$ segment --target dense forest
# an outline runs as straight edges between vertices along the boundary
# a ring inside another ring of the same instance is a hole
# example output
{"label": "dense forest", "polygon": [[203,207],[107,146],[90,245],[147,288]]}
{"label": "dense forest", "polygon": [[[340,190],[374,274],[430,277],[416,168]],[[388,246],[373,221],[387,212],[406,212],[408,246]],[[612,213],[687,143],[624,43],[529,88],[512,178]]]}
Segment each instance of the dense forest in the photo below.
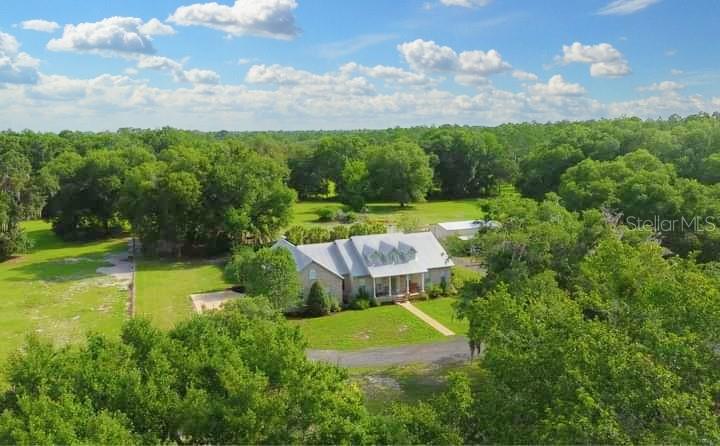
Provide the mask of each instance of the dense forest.
{"label": "dense forest", "polygon": [[52,221],[54,232],[66,239],[88,239],[130,230],[140,238],[147,253],[176,256],[225,252],[243,246],[263,246],[288,226],[294,200],[336,197],[359,213],[369,201],[393,201],[403,206],[426,199],[481,198],[486,216],[502,223],[502,228],[480,232],[474,241],[488,274],[462,287],[459,312],[470,321],[469,343],[480,351],[477,376],[450,375],[448,391],[428,402],[391,404],[382,415],[369,414],[343,370],[306,361],[303,339],[262,300],[248,300],[224,312],[196,318],[168,332],[159,332],[141,320],[128,322],[119,341],[92,335],[84,347],[58,349],[34,340],[8,363],[10,390],[0,397],[0,443],[286,443],[449,444],[490,443],[715,444],[720,442],[720,236],[715,219],[720,213],[720,115],[700,115],[662,120],[625,119],[578,122],[509,124],[493,128],[452,126],[348,132],[198,133],[171,129],[49,134],[3,132],[0,136],[0,255],[6,257],[31,245],[18,226],[23,219],[42,217]]}

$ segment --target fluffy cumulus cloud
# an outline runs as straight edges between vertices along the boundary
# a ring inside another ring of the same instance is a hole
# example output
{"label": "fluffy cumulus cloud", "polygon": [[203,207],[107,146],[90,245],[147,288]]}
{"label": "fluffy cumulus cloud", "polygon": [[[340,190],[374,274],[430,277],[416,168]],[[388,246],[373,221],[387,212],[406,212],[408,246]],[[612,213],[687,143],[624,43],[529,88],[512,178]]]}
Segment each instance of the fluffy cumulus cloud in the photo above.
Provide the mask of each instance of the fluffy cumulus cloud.
{"label": "fluffy cumulus cloud", "polygon": [[354,76],[346,70],[334,73],[317,74],[287,66],[279,65],[254,65],[249,68],[245,78],[246,82],[253,84],[262,84],[273,85],[285,90],[298,90],[308,95],[325,95],[329,94],[366,95],[375,93],[375,88],[367,79],[361,76]]}
{"label": "fluffy cumulus cloud", "polygon": [[[169,88],[152,87],[148,81],[124,76],[104,75],[89,79],[75,79],[57,75],[41,75],[36,85],[11,85],[0,90],[0,118],[9,126],[59,130],[65,128],[99,129],[126,126],[152,127],[166,125],[207,130],[230,129],[288,129],[385,127],[450,123],[492,125],[505,122],[592,119],[608,116],[634,115],[644,118],[709,111],[720,107],[720,98],[708,98],[671,91],[636,100],[604,103],[587,96],[581,86],[568,82],[560,76],[554,76],[546,83],[534,83],[519,91],[509,91],[489,85],[470,94],[446,90],[437,85],[428,87],[420,92],[402,85],[384,90],[375,89],[358,67],[348,70],[341,67],[335,72],[317,73],[279,65],[254,65],[249,70],[244,84],[198,83]],[[162,61],[146,61],[159,67]]]}
{"label": "fluffy cumulus cloud", "polygon": [[421,72],[441,72],[454,74],[456,82],[465,85],[482,85],[488,83],[488,76],[512,69],[511,65],[504,61],[500,53],[493,49],[486,52],[478,50],[457,52],[448,46],[443,46],[431,41],[416,39],[415,41],[407,42],[398,45],[397,49],[412,69]]}
{"label": "fluffy cumulus cloud", "polygon": [[169,25],[162,23],[159,19],[153,18],[142,25],[138,27],[139,33],[149,36],[171,35],[175,34],[175,30]]}
{"label": "fluffy cumulus cloud", "polygon": [[580,84],[567,82],[561,75],[553,75],[547,83],[537,83],[528,87],[529,92],[536,95],[547,96],[577,96],[585,93],[585,89]]}
{"label": "fluffy cumulus cloud", "polygon": [[659,0],[614,0],[598,11],[598,14],[605,15],[626,15],[638,12],[654,4],[659,2]]}
{"label": "fluffy cumulus cloud", "polygon": [[534,73],[521,70],[514,70],[512,73],[512,77],[519,80],[524,81],[536,81],[538,80],[538,76]]}
{"label": "fluffy cumulus cloud", "polygon": [[201,69],[192,69],[186,70],[183,63],[179,62],[167,57],[161,56],[154,56],[140,55],[138,59],[136,67],[138,69],[164,71],[170,73],[176,82],[187,82],[195,84],[216,84],[220,82],[220,76],[215,72],[211,70]]}
{"label": "fluffy cumulus cloud", "polygon": [[356,72],[369,77],[382,80],[388,83],[393,84],[413,86],[423,86],[435,84],[437,81],[422,73],[408,71],[401,68],[383,65],[377,65],[370,67],[351,62],[341,66],[340,71],[344,73],[351,73]]}
{"label": "fluffy cumulus cloud", "polygon": [[655,83],[645,86],[638,87],[638,91],[659,92],[667,92],[681,90],[685,88],[685,85],[681,83],[673,81],[664,81]]}
{"label": "fluffy cumulus cloud", "polygon": [[232,6],[225,5],[214,2],[208,3],[198,3],[179,7],[167,20],[173,23],[183,26],[202,26],[218,30],[234,36],[248,35],[281,39],[293,39],[299,31],[296,25],[293,12],[297,5],[296,0],[236,0]]}
{"label": "fluffy cumulus cloud", "polygon": [[44,20],[40,19],[34,19],[30,20],[23,21],[20,25],[22,29],[50,33],[54,32],[61,27],[57,22]]}
{"label": "fluffy cumulus cloud", "polygon": [[584,45],[579,42],[575,42],[571,45],[563,45],[563,55],[556,58],[563,64],[576,63],[585,63],[590,65],[590,74],[594,77],[621,77],[630,74],[631,70],[628,63],[625,59],[621,52],[608,43],[602,43],[594,45]]}
{"label": "fluffy cumulus cloud", "polygon": [[61,37],[48,41],[47,49],[54,51],[89,52],[104,55],[119,55],[152,54],[156,52],[151,40],[153,36],[170,34],[174,32],[171,27],[163,24],[156,19],[145,22],[141,19],[132,17],[110,17],[97,22],[66,25]]}
{"label": "fluffy cumulus cloud", "polygon": [[20,51],[20,44],[14,36],[0,32],[0,85],[5,84],[32,84],[37,82],[39,61],[26,53]]}
{"label": "fluffy cumulus cloud", "polygon": [[443,5],[450,6],[464,7],[467,8],[482,7],[488,5],[492,0],[440,0]]}

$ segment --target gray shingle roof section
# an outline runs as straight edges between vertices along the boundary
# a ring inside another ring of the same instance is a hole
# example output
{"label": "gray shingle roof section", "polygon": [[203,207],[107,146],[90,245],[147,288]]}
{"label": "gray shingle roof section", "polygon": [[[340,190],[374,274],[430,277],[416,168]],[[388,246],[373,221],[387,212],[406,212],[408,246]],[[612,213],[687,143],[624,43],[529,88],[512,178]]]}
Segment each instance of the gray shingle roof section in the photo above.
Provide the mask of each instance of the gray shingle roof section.
{"label": "gray shingle roof section", "polygon": [[314,261],[330,271],[341,277],[350,273],[337,247],[333,241],[328,243],[311,244],[303,245],[298,245],[296,248]]}
{"label": "gray shingle roof section", "polygon": [[303,270],[308,264],[312,262],[312,259],[300,251],[296,246],[284,239],[279,239],[272,247],[272,249],[282,248],[286,249],[291,252],[294,258],[296,266],[296,270],[299,271]]}
{"label": "gray shingle roof section", "polygon": [[[455,265],[433,234],[429,232],[420,232],[408,234],[397,233],[350,237],[351,241],[362,259],[370,275],[374,277],[383,277],[406,274],[413,274],[427,271],[429,269],[451,267]],[[384,255],[386,261],[378,263],[365,260],[375,251]],[[409,248],[414,249],[416,253],[413,258],[402,253]]]}
{"label": "gray shingle roof section", "polygon": [[273,246],[287,248],[293,253],[299,271],[313,261],[339,276],[350,275],[354,277],[371,276],[375,278],[426,272],[430,269],[452,267],[454,263],[431,232],[421,232],[408,234],[399,233],[357,236],[328,243],[301,245],[296,246],[284,240],[279,241]]}
{"label": "gray shingle roof section", "polygon": [[366,267],[361,257],[355,248],[351,240],[349,239],[341,239],[334,242],[351,276],[356,277],[368,276],[369,272]]}

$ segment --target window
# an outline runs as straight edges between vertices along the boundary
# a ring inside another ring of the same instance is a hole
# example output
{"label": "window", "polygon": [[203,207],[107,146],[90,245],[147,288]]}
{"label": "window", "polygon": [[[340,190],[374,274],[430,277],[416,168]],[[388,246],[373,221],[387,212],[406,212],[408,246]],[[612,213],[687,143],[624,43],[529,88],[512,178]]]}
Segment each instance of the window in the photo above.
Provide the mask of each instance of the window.
{"label": "window", "polygon": [[308,273],[308,276],[309,280],[314,281],[312,280],[317,280],[317,273],[315,269],[310,269]]}

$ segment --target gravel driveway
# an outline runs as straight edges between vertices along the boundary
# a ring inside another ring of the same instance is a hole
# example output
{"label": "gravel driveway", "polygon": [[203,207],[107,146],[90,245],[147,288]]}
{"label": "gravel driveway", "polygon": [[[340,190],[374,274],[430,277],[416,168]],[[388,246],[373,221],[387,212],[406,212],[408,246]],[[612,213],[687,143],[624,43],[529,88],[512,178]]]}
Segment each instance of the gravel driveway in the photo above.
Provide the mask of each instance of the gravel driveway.
{"label": "gravel driveway", "polygon": [[346,367],[368,367],[426,363],[434,363],[443,364],[470,360],[470,354],[467,337],[457,336],[450,341],[392,347],[383,347],[354,351],[320,350],[308,349],[307,354],[311,360],[326,362]]}

